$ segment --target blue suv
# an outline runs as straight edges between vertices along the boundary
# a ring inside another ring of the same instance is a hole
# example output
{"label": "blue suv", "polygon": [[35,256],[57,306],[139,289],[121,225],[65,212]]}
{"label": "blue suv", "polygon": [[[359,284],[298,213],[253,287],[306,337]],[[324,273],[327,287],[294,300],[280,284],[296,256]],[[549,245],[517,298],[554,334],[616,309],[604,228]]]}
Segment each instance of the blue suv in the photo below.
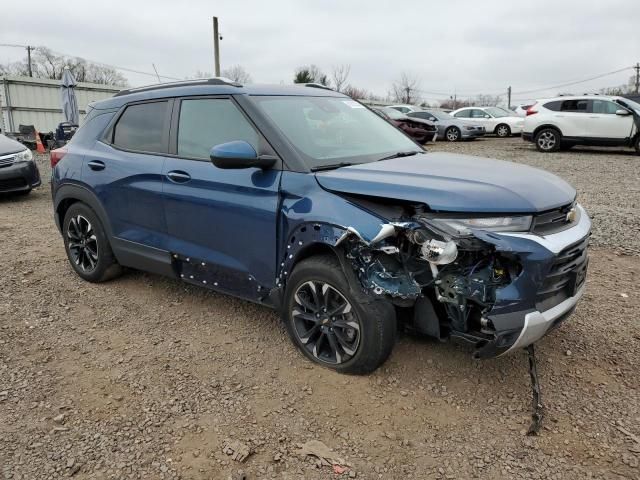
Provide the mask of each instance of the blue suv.
{"label": "blue suv", "polygon": [[571,314],[584,291],[590,221],[570,185],[550,173],[512,163],[448,153],[426,153],[423,148],[363,105],[339,93],[316,86],[243,86],[219,78],[131,89],[92,105],[83,126],[68,145],[51,153],[53,209],[71,266],[82,279],[97,283],[116,277],[125,266],[159,274],[277,308],[294,343],[308,359],[345,373],[368,373],[383,363],[392,350],[399,325],[437,338],[457,340],[471,345],[477,358],[492,357],[531,345]]}

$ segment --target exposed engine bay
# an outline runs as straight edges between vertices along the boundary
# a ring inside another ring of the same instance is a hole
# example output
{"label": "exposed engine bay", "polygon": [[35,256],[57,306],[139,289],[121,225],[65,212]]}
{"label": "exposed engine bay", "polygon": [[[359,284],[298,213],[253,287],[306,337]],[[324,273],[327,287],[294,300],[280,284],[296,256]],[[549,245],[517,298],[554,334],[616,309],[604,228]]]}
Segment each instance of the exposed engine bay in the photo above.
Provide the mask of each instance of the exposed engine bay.
{"label": "exposed engine bay", "polygon": [[[433,308],[428,310],[437,314],[431,318],[416,318],[416,327],[424,333],[435,334],[440,338],[457,337],[474,344],[480,344],[493,339],[494,331],[491,321],[484,316],[495,304],[497,290],[507,285],[518,276],[522,268],[513,254],[496,251],[496,247],[472,235],[460,236],[455,239],[432,223],[428,214],[419,211],[409,218],[383,225],[378,235],[369,242],[349,227],[337,244],[343,248],[365,290],[375,295],[387,296],[398,307],[411,307],[421,298],[432,303]],[[425,315],[423,309],[415,315]]]}

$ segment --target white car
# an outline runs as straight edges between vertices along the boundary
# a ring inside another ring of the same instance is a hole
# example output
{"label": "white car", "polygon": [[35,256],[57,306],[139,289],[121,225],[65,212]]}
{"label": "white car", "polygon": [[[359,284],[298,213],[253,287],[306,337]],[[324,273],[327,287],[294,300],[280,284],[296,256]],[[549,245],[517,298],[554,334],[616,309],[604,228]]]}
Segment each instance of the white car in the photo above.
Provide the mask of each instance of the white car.
{"label": "white car", "polygon": [[524,119],[515,115],[515,113],[498,107],[464,107],[452,112],[451,115],[457,118],[471,120],[475,123],[484,126],[487,133],[494,133],[500,137],[507,137],[521,134],[523,129]]}
{"label": "white car", "polygon": [[525,117],[526,115],[527,110],[533,105],[533,103],[529,103],[527,104],[520,104],[513,108],[513,112],[518,116],[521,117]]}
{"label": "white car", "polygon": [[577,145],[612,146],[625,146],[634,147],[640,154],[640,104],[622,97],[597,95],[583,95],[579,96],[565,96],[540,100],[527,111],[523,135],[523,140],[534,142],[538,151],[551,152]]}

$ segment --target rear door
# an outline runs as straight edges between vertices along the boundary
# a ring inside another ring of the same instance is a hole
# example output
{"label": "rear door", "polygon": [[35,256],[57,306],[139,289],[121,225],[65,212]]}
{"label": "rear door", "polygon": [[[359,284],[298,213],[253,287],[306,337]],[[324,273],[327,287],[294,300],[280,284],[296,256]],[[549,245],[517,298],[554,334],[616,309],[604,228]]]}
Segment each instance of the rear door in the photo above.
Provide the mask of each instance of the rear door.
{"label": "rear door", "polygon": [[82,180],[93,189],[107,212],[114,236],[134,243],[163,249],[167,232],[162,203],[162,178],[163,166],[168,149],[168,132],[172,100],[162,100],[130,104],[117,114],[104,139],[96,143],[94,148],[83,158]]}
{"label": "rear door", "polygon": [[615,141],[618,140],[622,141],[630,136],[633,126],[633,115],[616,115],[617,110],[625,110],[619,105],[611,101],[604,99],[591,99],[590,111],[586,135],[593,138],[598,138]]}
{"label": "rear door", "polygon": [[559,111],[553,113],[553,117],[559,121],[557,123],[561,130],[562,135],[566,137],[587,137],[589,129],[589,99],[571,99],[562,101],[559,106]]}
{"label": "rear door", "polygon": [[[240,169],[220,169],[213,165],[209,158],[210,149],[217,144],[240,140],[249,142],[259,154],[276,154],[231,97],[195,97],[176,100],[171,129],[171,157],[165,161],[163,171],[164,197],[163,201],[169,236],[169,249],[183,266],[186,281],[208,284],[216,289],[247,298],[256,298],[260,291],[274,286],[276,275],[276,227],[281,167],[265,170],[256,168]],[[190,265],[195,262],[199,265],[195,271]]]}

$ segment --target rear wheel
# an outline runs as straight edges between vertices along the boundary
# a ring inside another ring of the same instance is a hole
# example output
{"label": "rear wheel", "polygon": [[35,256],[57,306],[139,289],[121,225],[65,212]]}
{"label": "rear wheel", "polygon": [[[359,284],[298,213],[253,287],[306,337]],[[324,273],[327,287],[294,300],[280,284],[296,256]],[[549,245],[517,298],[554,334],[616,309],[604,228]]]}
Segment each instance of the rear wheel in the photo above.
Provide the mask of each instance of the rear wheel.
{"label": "rear wheel", "polygon": [[461,137],[461,133],[459,129],[456,127],[449,127],[445,132],[445,137],[447,141],[451,142],[455,142],[459,141]]}
{"label": "rear wheel", "polygon": [[88,205],[81,203],[73,203],[66,212],[63,222],[63,236],[66,253],[72,267],[80,277],[89,282],[101,282],[111,279],[121,273],[121,268],[113,254],[104,229],[95,212]]}
{"label": "rear wheel", "polygon": [[505,124],[500,124],[496,127],[495,131],[496,135],[501,138],[508,137],[511,135],[511,130],[509,126]]}
{"label": "rear wheel", "polygon": [[561,145],[561,135],[558,130],[551,128],[544,128],[537,133],[535,137],[535,144],[538,151],[545,152],[554,152],[560,149]]}
{"label": "rear wheel", "polygon": [[283,315],[287,330],[293,342],[305,356],[315,362],[343,373],[363,374],[373,371],[387,359],[395,342],[396,326],[395,310],[391,304],[383,300],[374,300],[370,302],[360,302],[351,294],[351,289],[338,261],[332,255],[321,255],[304,260],[297,265],[289,279],[286,291]]}

